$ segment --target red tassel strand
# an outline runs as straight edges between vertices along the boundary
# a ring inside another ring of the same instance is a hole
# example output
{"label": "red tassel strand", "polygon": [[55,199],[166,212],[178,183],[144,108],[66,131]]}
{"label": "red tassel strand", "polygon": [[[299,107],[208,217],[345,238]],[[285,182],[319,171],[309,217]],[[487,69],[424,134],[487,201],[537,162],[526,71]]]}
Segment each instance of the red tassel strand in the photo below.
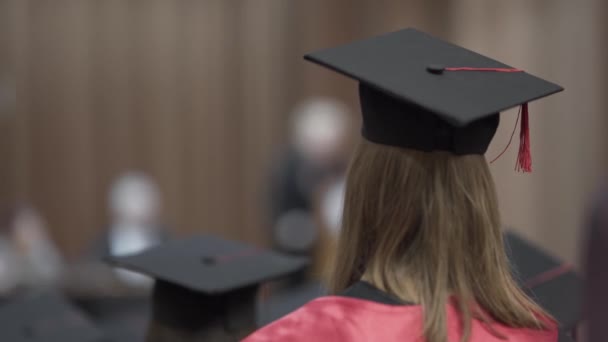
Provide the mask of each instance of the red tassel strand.
{"label": "red tassel strand", "polygon": [[480,71],[501,72],[522,72],[524,71],[520,69],[510,68],[485,68],[465,67],[447,67],[443,70],[450,71]]}
{"label": "red tassel strand", "polygon": [[498,154],[495,158],[490,161],[490,164],[494,163],[497,160],[507,151],[511,144],[519,122],[521,114],[521,107],[520,107],[514,127],[509,139],[508,143],[505,147],[500,154]]}
{"label": "red tassel strand", "polygon": [[522,104],[522,114],[520,130],[520,146],[517,160],[516,169],[517,171],[530,172],[532,171],[532,163],[530,147],[529,121],[528,108],[528,104]]}

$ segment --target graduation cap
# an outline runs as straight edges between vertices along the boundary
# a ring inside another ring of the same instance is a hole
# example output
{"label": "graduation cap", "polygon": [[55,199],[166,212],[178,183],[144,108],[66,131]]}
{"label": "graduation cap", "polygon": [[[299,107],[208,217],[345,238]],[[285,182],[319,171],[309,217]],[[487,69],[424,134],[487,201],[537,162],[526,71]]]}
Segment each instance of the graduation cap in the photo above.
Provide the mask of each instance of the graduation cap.
{"label": "graduation cap", "polygon": [[512,265],[514,275],[519,284],[530,296],[559,322],[562,329],[567,332],[574,332],[582,316],[581,309],[582,300],[581,296],[583,283],[581,277],[575,273],[571,265],[563,262],[541,250],[541,249],[512,232],[505,232],[505,246]]}
{"label": "graduation cap", "polygon": [[62,296],[55,293],[43,293],[29,294],[12,300],[0,307],[0,340],[14,342],[99,342],[105,337],[91,322]]}
{"label": "graduation cap", "polygon": [[219,327],[228,333],[239,333],[246,329],[255,329],[255,311],[257,290],[260,283],[280,277],[299,270],[309,262],[306,258],[287,256],[241,243],[210,236],[200,236],[188,239],[172,241],[147,250],[138,254],[119,257],[109,257],[108,261],[115,266],[148,275],[156,280],[152,296],[152,320],[175,330],[193,334],[203,333],[207,330]]}
{"label": "graduation cap", "polygon": [[443,150],[459,155],[485,153],[496,131],[499,121],[499,112],[521,105],[520,152],[516,168],[531,172],[531,159],[529,149],[528,102],[562,91],[562,87],[474,52],[446,42],[414,29],[410,28],[356,42],[307,54],[305,59],[321,65],[358,81],[363,123],[362,135],[368,140],[376,143],[425,151]]}

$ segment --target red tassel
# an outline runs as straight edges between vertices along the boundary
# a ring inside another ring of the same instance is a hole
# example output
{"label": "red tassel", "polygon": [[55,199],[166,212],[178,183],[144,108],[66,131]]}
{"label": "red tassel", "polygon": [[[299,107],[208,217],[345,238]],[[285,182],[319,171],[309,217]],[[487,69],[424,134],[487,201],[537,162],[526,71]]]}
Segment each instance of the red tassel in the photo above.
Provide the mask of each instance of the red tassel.
{"label": "red tassel", "polygon": [[528,104],[524,103],[521,107],[522,109],[522,113],[520,131],[520,144],[519,151],[517,159],[516,168],[517,171],[528,172],[532,172],[532,163],[530,147],[529,121],[528,108]]}

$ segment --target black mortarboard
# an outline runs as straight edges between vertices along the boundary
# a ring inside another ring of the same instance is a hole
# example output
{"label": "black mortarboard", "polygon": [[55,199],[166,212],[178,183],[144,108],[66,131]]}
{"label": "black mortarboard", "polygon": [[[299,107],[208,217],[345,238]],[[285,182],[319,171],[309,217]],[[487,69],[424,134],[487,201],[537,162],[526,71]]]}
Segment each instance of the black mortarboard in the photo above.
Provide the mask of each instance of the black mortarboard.
{"label": "black mortarboard", "polygon": [[581,304],[582,278],[574,272],[571,266],[546,253],[536,246],[512,232],[505,232],[505,239],[506,249],[512,264],[515,277],[525,291],[557,320],[565,331],[573,331],[581,319]]}
{"label": "black mortarboard", "polygon": [[156,279],[153,295],[152,319],[175,329],[192,333],[205,330],[209,326],[223,326],[226,331],[239,331],[244,324],[255,323],[255,311],[257,288],[260,283],[277,278],[299,270],[309,262],[306,258],[287,256],[241,243],[210,236],[201,236],[188,239],[172,241],[137,254],[123,257],[112,257],[108,259],[115,266],[143,273]]}
{"label": "black mortarboard", "polygon": [[528,143],[523,140],[523,133],[527,131],[527,102],[561,91],[562,87],[461,47],[446,42],[414,29],[409,28],[395,32],[308,54],[304,58],[359,81],[359,92],[363,117],[363,134],[366,139],[377,143],[426,151],[444,150],[459,154],[484,154],[498,126],[500,111],[522,105],[522,145],[525,149],[529,149]]}
{"label": "black mortarboard", "polygon": [[28,294],[22,297],[15,298],[0,307],[0,341],[21,342],[94,342],[102,341],[103,335],[88,319],[60,295],[55,293],[46,292],[44,293]]}

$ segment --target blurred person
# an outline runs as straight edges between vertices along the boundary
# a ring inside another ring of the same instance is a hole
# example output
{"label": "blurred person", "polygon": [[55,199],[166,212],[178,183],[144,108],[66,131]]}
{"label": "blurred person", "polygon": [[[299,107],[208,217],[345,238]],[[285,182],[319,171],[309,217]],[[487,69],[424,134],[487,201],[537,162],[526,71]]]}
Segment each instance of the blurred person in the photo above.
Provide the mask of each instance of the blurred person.
{"label": "blurred person", "polygon": [[291,134],[289,146],[275,165],[272,173],[270,202],[272,230],[271,234],[274,248],[282,252],[297,255],[312,256],[313,261],[310,266],[265,286],[265,296],[259,307],[258,323],[262,325],[269,323],[291,312],[309,301],[326,293],[323,283],[323,275],[331,253],[332,235],[328,230],[333,227],[327,219],[331,219],[335,208],[334,197],[328,196],[342,180],[345,171],[347,151],[350,147],[352,126],[350,113],[346,105],[332,98],[313,97],[295,107],[291,120],[290,127]]}
{"label": "blurred person", "polygon": [[20,205],[14,210],[8,223],[8,238],[3,243],[3,253],[5,257],[5,274],[10,278],[17,279],[18,287],[27,289],[51,287],[59,285],[64,269],[64,261],[56,246],[48,234],[48,229],[41,215],[32,207],[28,205]]}
{"label": "blurred person", "polygon": [[342,223],[330,288],[333,295],[318,298],[246,338],[245,342],[278,341],[417,341],[423,339],[428,342],[460,341],[487,341],[552,342],[568,339],[559,332],[558,323],[542,308],[526,295],[513,277],[504,244],[494,184],[484,155],[497,129],[501,110],[522,105],[521,145],[518,167],[530,171],[527,119],[527,102],[563,90],[559,86],[470,51],[442,41],[414,29],[407,29],[309,54],[307,59],[358,80],[363,120],[362,138],[355,152],[348,170]]}
{"label": "blurred person", "polygon": [[345,157],[348,146],[350,127],[350,113],[345,105],[336,100],[328,98],[312,98],[298,106],[294,111],[291,122],[291,140],[288,148],[275,165],[272,175],[270,207],[273,230],[273,240],[277,248],[286,252],[301,253],[309,253],[316,242],[319,234],[314,211],[317,193],[344,173],[346,163]]}
{"label": "blurred person", "polygon": [[[160,243],[168,238],[168,232],[160,220],[162,204],[160,190],[155,182],[143,172],[131,171],[120,176],[112,185],[109,192],[108,201],[109,212],[111,220],[108,229],[94,249],[95,258],[110,256],[119,256],[137,253]],[[147,287],[151,285],[151,279],[134,273],[125,271],[117,271],[116,274],[121,281],[131,286],[142,286]]]}
{"label": "blurred person", "polygon": [[107,338],[102,330],[89,320],[86,314],[77,309],[68,299],[58,292],[50,290],[34,291],[21,294],[12,298],[4,305],[0,307],[0,340],[10,342],[47,342],[51,341],[72,342],[118,342]]}
{"label": "blurred person", "polygon": [[153,179],[145,173],[137,171],[129,171],[116,178],[109,188],[108,203],[109,224],[100,238],[96,239],[86,259],[79,265],[73,267],[68,291],[76,304],[94,319],[96,323],[114,340],[127,341],[139,341],[143,339],[148,319],[150,304],[148,297],[153,287],[153,279],[142,274],[125,270],[114,270],[102,262],[109,257],[126,256],[139,253],[155,246],[169,239],[169,231],[162,223],[162,201],[160,189]]}
{"label": "blurred person", "polygon": [[587,245],[585,258],[586,268],[587,282],[585,294],[585,306],[587,318],[586,337],[585,341],[590,342],[598,342],[606,340],[606,332],[605,324],[608,323],[608,296],[605,294],[608,289],[608,188],[604,187],[598,194],[594,201],[592,209],[588,219],[588,228],[586,231],[587,237]]}

